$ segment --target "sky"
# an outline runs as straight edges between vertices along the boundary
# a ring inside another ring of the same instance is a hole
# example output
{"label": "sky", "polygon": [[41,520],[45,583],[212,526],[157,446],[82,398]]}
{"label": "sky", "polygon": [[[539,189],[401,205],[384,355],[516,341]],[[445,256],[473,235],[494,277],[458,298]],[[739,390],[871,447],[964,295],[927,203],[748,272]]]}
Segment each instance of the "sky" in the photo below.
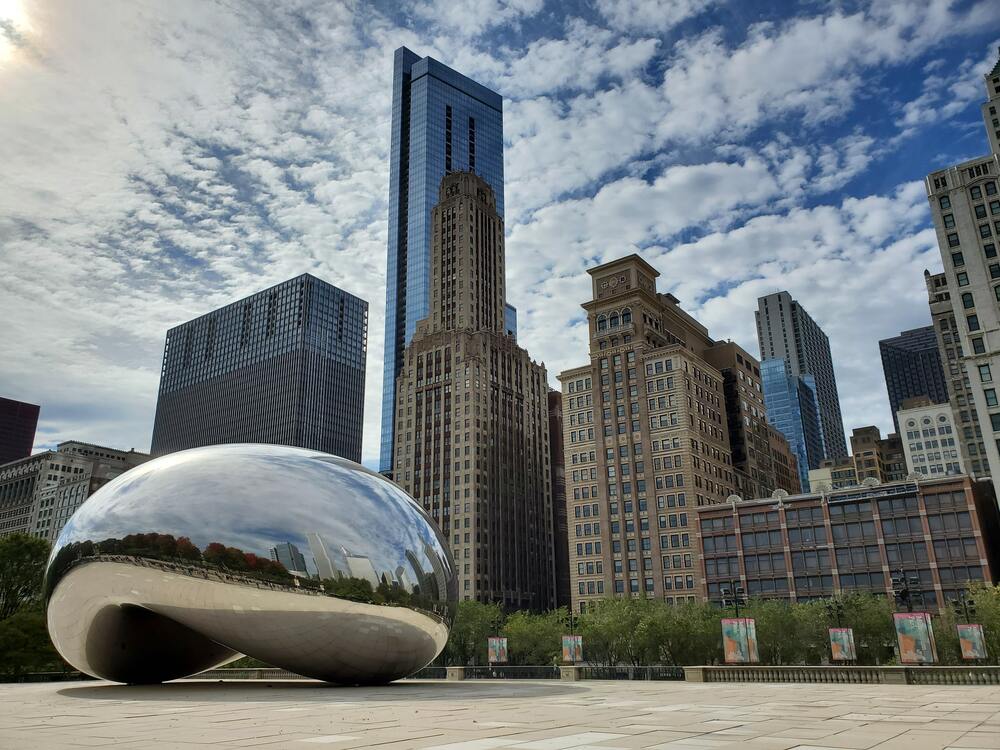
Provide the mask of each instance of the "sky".
{"label": "sky", "polygon": [[1000,40],[1000,4],[994,0],[897,0],[892,2],[711,0],[397,0],[393,2],[228,1],[0,0],[0,395],[42,404],[36,449],[72,438],[120,448],[149,449],[166,329],[273,284],[307,271],[367,300],[370,304],[363,461],[377,466],[382,370],[392,58],[398,45],[437,58],[504,96],[507,297],[518,308],[519,342],[546,365],[551,385],[561,370],[588,362],[587,323],[580,305],[591,295],[587,267],[637,252],[660,271],[659,290],[672,293],[714,336],[758,353],[753,312],[759,295],[788,289],[830,337],[846,430],[874,423],[887,433],[892,426],[877,340],[930,323],[923,272],[942,267],[922,181],[928,172],[989,151],[979,109]]}

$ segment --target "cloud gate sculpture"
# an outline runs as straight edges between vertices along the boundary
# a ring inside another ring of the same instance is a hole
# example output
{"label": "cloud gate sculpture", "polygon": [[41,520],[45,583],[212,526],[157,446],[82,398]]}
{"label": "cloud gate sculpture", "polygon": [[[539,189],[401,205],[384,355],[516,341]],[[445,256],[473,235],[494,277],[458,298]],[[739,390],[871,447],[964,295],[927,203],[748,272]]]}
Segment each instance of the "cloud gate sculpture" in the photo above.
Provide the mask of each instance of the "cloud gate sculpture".
{"label": "cloud gate sculpture", "polygon": [[45,583],[49,632],[57,649],[69,663],[88,674],[119,682],[154,683],[194,674],[246,655],[305,676],[345,684],[379,684],[403,677],[430,663],[446,644],[457,593],[453,564],[444,538],[421,507],[394,483],[350,461],[315,451],[272,445],[225,445],[187,450],[147,462],[107,484],[83,504],[64,528],[49,559]]}

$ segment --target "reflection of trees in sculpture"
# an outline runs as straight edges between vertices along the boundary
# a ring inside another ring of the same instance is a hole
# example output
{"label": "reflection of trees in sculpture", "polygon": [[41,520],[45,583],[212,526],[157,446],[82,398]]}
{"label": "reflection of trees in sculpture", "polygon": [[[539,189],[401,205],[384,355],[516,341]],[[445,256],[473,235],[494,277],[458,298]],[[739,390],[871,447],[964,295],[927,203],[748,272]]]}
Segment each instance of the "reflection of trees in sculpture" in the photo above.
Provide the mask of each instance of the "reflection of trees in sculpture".
{"label": "reflection of trees in sculpture", "polygon": [[[441,612],[443,603],[417,588],[411,593],[397,583],[384,580],[374,589],[369,579],[344,576],[319,580],[294,576],[280,562],[216,542],[211,542],[201,551],[188,537],[149,532],[128,535],[122,538],[109,538],[99,542],[86,541],[70,543],[60,550],[50,571],[50,580],[58,580],[72,565],[87,559],[129,558],[131,562],[159,562],[180,572],[221,575],[229,579],[249,579],[247,583],[258,581],[294,590],[298,589],[363,603],[407,606],[435,612]],[[426,581],[425,586],[435,593],[436,586],[428,586]],[[425,577],[433,584],[433,573]]]}

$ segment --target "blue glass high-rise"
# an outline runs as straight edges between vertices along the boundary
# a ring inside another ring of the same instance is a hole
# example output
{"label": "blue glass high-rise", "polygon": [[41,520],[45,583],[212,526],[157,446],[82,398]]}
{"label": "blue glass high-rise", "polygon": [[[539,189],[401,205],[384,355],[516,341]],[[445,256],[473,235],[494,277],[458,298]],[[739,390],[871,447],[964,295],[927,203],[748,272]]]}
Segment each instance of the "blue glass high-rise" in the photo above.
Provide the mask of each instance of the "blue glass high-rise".
{"label": "blue glass high-rise", "polygon": [[[388,238],[387,284],[380,462],[380,472],[391,472],[395,421],[395,387],[405,348],[414,334],[416,323],[428,315],[431,254],[431,210],[437,199],[440,181],[450,171],[473,171],[490,184],[496,197],[498,214],[504,215],[502,96],[429,57],[422,58],[403,46],[395,51],[394,58]],[[508,326],[516,330],[516,314],[508,310]]]}
{"label": "blue glass high-rise", "polygon": [[810,469],[817,468],[826,455],[815,380],[812,375],[793,376],[787,361],[781,358],[765,359],[760,366],[768,422],[783,434],[796,457],[802,490],[807,493],[810,489],[808,475]]}

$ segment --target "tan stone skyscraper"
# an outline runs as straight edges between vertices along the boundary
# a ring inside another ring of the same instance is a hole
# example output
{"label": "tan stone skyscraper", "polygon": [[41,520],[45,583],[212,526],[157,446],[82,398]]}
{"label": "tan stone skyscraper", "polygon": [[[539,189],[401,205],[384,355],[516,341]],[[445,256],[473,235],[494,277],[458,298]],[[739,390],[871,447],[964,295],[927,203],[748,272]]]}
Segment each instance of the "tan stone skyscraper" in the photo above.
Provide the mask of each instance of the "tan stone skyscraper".
{"label": "tan stone skyscraper", "polygon": [[705,597],[706,583],[698,555],[696,508],[724,501],[732,494],[747,492],[747,499],[788,483],[788,448],[781,437],[766,430],[758,361],[732,342],[714,342],[705,328],[681,308],[676,297],[656,292],[657,271],[636,254],[591,269],[593,298],[583,304],[588,317],[590,363],[561,373],[571,589],[574,609],[579,610],[603,596],[626,595],[654,597],[674,602]]}
{"label": "tan stone skyscraper", "polygon": [[462,598],[498,602],[510,608],[545,609],[554,605],[554,565],[546,371],[504,331],[505,293],[504,228],[491,187],[474,173],[459,172],[446,175],[441,184],[438,203],[432,211],[431,303],[429,317],[419,322],[406,352],[396,391],[396,421],[393,478],[424,505],[451,543],[459,575],[459,593]]}

